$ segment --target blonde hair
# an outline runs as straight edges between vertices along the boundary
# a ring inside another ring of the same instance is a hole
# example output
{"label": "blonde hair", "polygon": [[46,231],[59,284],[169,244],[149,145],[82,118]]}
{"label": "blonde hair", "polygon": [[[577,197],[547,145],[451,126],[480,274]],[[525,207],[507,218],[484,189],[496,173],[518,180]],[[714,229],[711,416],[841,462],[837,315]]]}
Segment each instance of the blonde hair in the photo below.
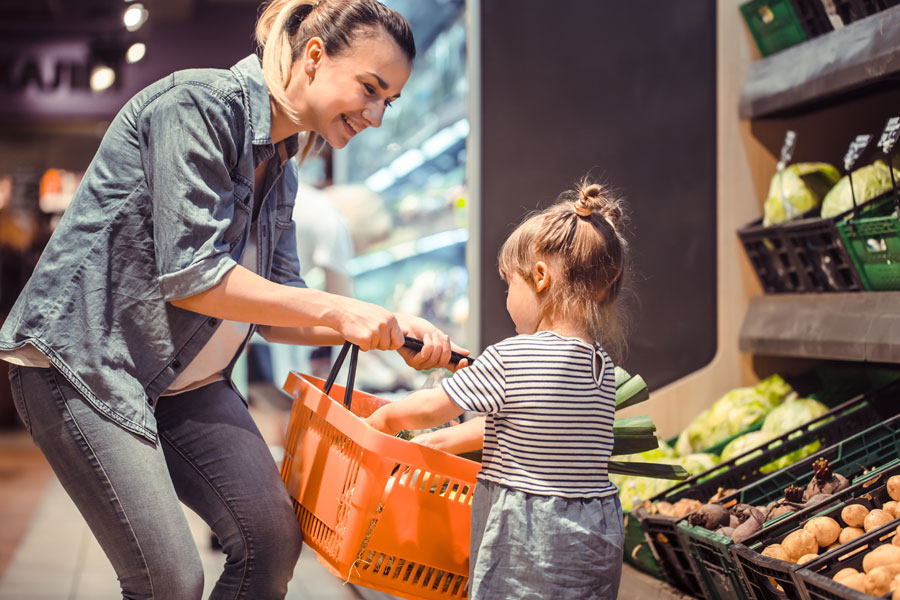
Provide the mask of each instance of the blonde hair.
{"label": "blonde hair", "polygon": [[[261,51],[262,71],[270,94],[276,105],[294,122],[299,124],[299,117],[287,98],[286,89],[290,81],[292,65],[302,54],[309,40],[314,37],[322,38],[324,51],[331,56],[336,56],[348,48],[358,33],[369,35],[380,30],[388,34],[395,41],[411,62],[415,59],[415,45],[411,28],[404,17],[374,0],[271,0],[262,11],[256,25],[256,39]],[[315,143],[317,136],[311,134],[301,156],[305,157]]]}
{"label": "blonde hair", "polygon": [[538,260],[544,260],[552,270],[551,285],[541,305],[545,315],[552,320],[582,321],[590,337],[615,355],[622,355],[625,343],[626,316],[621,302],[617,302],[623,290],[628,268],[628,244],[622,232],[625,220],[624,203],[611,195],[605,187],[584,179],[574,189],[561,193],[555,204],[545,210],[531,214],[513,232],[502,246],[499,255],[499,269],[501,277],[508,282],[516,273],[533,286],[532,268]]}

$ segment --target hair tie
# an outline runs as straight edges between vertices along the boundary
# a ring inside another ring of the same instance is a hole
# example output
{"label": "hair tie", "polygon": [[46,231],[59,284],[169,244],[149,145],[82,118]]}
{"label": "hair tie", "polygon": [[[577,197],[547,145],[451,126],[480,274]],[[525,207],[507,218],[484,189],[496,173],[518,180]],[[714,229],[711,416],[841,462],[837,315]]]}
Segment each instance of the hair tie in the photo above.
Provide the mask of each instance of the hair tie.
{"label": "hair tie", "polygon": [[593,213],[593,209],[585,203],[580,199],[574,202],[574,211],[578,217],[589,218]]}

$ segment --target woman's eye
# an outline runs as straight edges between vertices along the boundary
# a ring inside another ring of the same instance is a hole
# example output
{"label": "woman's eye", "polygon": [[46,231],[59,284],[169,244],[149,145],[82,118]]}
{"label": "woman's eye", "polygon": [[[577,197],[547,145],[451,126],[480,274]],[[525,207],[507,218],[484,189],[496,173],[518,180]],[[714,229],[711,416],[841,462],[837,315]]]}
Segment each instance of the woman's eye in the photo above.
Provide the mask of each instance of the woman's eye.
{"label": "woman's eye", "polygon": [[375,90],[375,88],[370,84],[363,84],[365,89],[368,94],[374,94]]}
{"label": "woman's eye", "polygon": [[393,103],[393,101],[389,99],[386,99],[384,103],[387,108],[391,107]]}

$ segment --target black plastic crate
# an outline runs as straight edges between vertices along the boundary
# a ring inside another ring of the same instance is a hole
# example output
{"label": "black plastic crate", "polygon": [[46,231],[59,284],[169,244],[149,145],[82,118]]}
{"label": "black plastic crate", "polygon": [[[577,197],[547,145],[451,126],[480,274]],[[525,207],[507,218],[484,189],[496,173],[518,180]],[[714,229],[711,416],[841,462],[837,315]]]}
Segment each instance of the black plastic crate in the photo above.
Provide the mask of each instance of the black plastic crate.
{"label": "black plastic crate", "polygon": [[[764,556],[760,553],[769,545],[782,542],[787,535],[803,526],[811,517],[828,516],[839,522],[841,510],[848,504],[863,504],[867,509],[880,508],[883,503],[890,500],[885,484],[888,477],[900,473],[900,459],[895,459],[883,467],[859,477],[851,486],[834,495],[832,504],[826,503],[783,516],[766,524],[765,528],[742,543],[733,544],[731,550],[746,585],[756,600],[802,600],[801,587],[794,574],[804,566]],[[827,552],[823,552],[819,557],[824,557]],[[900,521],[895,521],[895,527]]]}
{"label": "black plastic crate", "polygon": [[808,38],[811,39],[832,31],[834,27],[827,14],[821,0],[792,0],[795,12]]}
{"label": "black plastic crate", "polygon": [[[665,501],[673,503],[682,498],[690,498],[705,502],[721,488],[740,489],[766,476],[760,469],[789,453],[817,441],[827,448],[897,414],[900,409],[900,381],[895,381],[870,392],[859,395],[838,405],[819,417],[767,443],[764,452],[753,449],[686,480],[650,499],[651,503]],[[645,515],[634,507],[630,516],[639,518],[647,541],[658,563],[664,579],[672,585],[694,596],[707,597],[695,564],[690,558],[687,545],[678,533],[678,518],[661,515]]]}
{"label": "black plastic crate", "polygon": [[[835,444],[823,449],[795,463],[746,486],[737,493],[722,498],[721,503],[726,504],[733,500],[752,505],[762,505],[782,497],[785,487],[799,483],[805,485],[813,476],[812,462],[820,458],[827,458],[833,470],[852,480],[867,469],[883,465],[900,456],[900,414]],[[721,600],[740,598],[749,600],[750,594],[731,551],[734,542],[730,538],[698,526],[691,526],[685,519],[678,523],[678,533],[689,550],[695,569],[710,598]],[[896,401],[896,384],[891,384],[892,394]],[[822,506],[829,504],[829,499]]]}
{"label": "black plastic crate", "polygon": [[806,283],[783,234],[782,225],[763,226],[761,218],[738,230],[737,234],[765,293],[790,293],[806,291]]}
{"label": "black plastic crate", "polygon": [[[871,600],[873,596],[856,591],[851,588],[834,582],[831,578],[838,571],[844,568],[854,568],[861,572],[863,559],[867,552],[885,543],[891,543],[897,529],[898,521],[894,520],[855,539],[841,546],[837,549],[807,563],[793,574],[804,600]],[[891,598],[890,592],[882,598]]]}
{"label": "black plastic crate", "polygon": [[867,17],[897,4],[897,0],[833,0],[836,11],[845,25]]}
{"label": "black plastic crate", "polygon": [[813,218],[803,219],[785,224],[783,235],[787,251],[791,254],[797,264],[798,274],[805,292],[833,292],[862,291],[864,287],[862,281],[838,231],[836,222],[849,215],[845,213],[832,218]]}

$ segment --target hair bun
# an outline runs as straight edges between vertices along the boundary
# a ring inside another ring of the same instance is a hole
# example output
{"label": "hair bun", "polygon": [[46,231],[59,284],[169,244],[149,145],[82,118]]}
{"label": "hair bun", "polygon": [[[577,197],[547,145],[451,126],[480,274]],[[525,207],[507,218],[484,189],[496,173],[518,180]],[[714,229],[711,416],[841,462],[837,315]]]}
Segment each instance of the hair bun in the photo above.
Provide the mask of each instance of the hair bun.
{"label": "hair bun", "polygon": [[616,200],[610,198],[606,195],[605,190],[601,185],[594,183],[590,185],[585,181],[577,191],[577,198],[574,204],[574,210],[577,215],[581,217],[590,217],[594,212],[598,212],[603,215],[606,220],[615,227],[620,223],[623,213]]}

